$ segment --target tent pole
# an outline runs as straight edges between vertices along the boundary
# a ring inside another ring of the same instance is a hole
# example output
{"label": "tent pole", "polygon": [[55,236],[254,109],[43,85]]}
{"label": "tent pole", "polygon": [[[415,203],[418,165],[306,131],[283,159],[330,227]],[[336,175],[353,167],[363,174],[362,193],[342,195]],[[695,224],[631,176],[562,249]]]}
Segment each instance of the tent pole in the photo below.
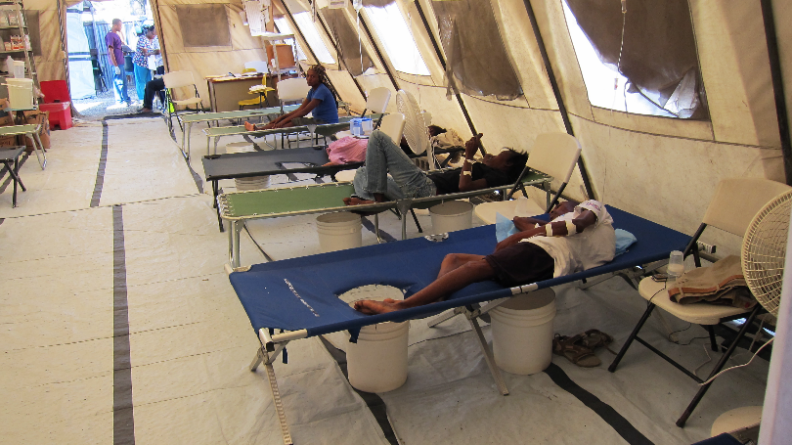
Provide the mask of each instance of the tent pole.
{"label": "tent pole", "polygon": [[[545,45],[530,0],[524,0],[525,7],[529,17],[535,36],[551,85],[566,131],[570,135],[574,136],[574,131],[570,122],[568,112],[565,106]],[[587,194],[590,199],[596,199],[585,165],[582,154],[578,157],[578,167],[582,177]]]}
{"label": "tent pole", "polygon": [[149,0],[149,4],[154,22],[157,32],[157,36],[159,40],[160,52],[163,62],[163,67],[166,73],[170,71],[169,64],[165,42],[164,37],[164,33],[161,24],[162,23],[160,15],[160,11],[159,7],[158,0]]}
{"label": "tent pole", "polygon": [[385,61],[373,36],[363,16],[358,12],[358,16],[361,24],[371,44],[374,49],[377,56],[381,64],[384,68],[392,84],[396,91],[400,91],[400,87],[393,74],[389,66]]}
{"label": "tent pole", "polygon": [[[358,82],[355,76],[353,76],[348,67],[346,63],[341,56],[341,52],[335,40],[333,35],[329,33],[329,31],[323,19],[319,13],[318,18],[321,25],[324,31],[329,38],[333,46],[336,51],[339,64],[339,66],[343,66],[346,71],[348,72],[357,88],[364,100],[367,100],[367,96],[361,86]],[[362,64],[361,67],[362,70]]]}
{"label": "tent pole", "polygon": [[[435,38],[427,19],[419,0],[414,0],[417,10],[437,56],[445,73],[447,69],[447,64],[442,52],[436,39]],[[478,133],[459,92],[455,90],[454,94],[471,132],[475,137]],[[479,142],[479,148],[483,155],[487,154],[485,149],[483,143]]]}
{"label": "tent pole", "polygon": [[777,116],[786,183],[788,185],[792,185],[792,143],[790,140],[790,133],[788,115],[785,99],[784,85],[779,53],[778,43],[775,28],[773,9],[771,0],[761,0],[761,5],[768,51]]}

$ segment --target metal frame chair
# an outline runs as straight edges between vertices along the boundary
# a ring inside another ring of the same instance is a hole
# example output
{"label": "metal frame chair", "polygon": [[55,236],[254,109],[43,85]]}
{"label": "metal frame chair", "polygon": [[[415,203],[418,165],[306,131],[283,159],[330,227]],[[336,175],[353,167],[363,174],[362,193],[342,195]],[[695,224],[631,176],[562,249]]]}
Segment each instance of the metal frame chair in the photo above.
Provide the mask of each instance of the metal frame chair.
{"label": "metal frame chair", "polygon": [[[198,107],[202,102],[192,71],[175,71],[167,73],[162,76],[165,87],[165,108],[167,112],[165,119],[172,136],[175,141],[175,136],[172,119],[175,116],[182,132],[184,132],[184,127],[181,119],[178,113],[177,107],[184,106],[186,110],[190,110],[189,106],[195,106],[195,113],[202,110]],[[176,88],[185,87],[193,86],[195,95],[191,98],[180,100],[174,100],[172,90]]]}
{"label": "metal frame chair", "polygon": [[[634,340],[640,343],[700,384],[708,380],[720,371],[745,335],[749,327],[761,309],[761,305],[757,304],[752,310],[702,303],[684,305],[673,302],[670,298],[664,284],[655,282],[649,277],[643,279],[639,285],[639,293],[648,303],[647,308],[614,360],[608,368],[609,372],[614,372]],[[703,379],[681,365],[637,335],[656,307],[660,307],[672,315],[684,321],[704,326],[708,329],[712,351],[720,350],[715,337],[714,326],[724,322],[747,317],[746,321],[707,378]],[[702,267],[697,242],[706,228],[712,226],[732,234],[742,237],[755,214],[769,201],[780,194],[792,190],[792,187],[771,180],[756,178],[742,178],[738,179],[726,179],[721,181],[699,227],[684,251],[684,256],[693,255],[696,267]],[[702,385],[681,416],[675,424],[682,428],[713,382]]]}
{"label": "metal frame chair", "polygon": [[[534,215],[542,214],[549,212],[558,200],[568,184],[582,150],[581,146],[575,137],[568,134],[560,133],[546,133],[538,135],[535,143],[529,154],[526,166],[536,170],[541,171],[562,182],[556,194],[552,199],[548,198],[544,210],[534,203]],[[510,201],[517,188],[504,197],[504,201],[483,203],[476,206],[475,211],[476,216],[487,224],[494,224],[496,220],[496,214],[499,213],[510,218],[515,216],[518,201]]]}

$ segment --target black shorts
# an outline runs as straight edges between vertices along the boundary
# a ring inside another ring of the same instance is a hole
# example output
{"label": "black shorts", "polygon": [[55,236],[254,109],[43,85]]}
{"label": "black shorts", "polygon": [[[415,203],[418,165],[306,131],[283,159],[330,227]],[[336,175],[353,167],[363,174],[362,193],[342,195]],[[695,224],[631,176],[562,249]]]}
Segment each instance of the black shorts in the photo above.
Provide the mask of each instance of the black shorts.
{"label": "black shorts", "polygon": [[554,268],[554,260],[544,249],[532,243],[522,242],[500,250],[485,257],[486,262],[495,270],[497,282],[505,286],[512,286],[532,283],[553,278]]}

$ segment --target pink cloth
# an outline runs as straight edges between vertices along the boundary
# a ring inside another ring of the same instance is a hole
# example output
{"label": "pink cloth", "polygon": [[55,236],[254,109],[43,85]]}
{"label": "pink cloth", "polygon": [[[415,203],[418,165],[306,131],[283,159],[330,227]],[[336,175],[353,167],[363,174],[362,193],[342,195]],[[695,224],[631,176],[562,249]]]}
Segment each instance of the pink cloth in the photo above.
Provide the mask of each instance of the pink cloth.
{"label": "pink cloth", "polygon": [[351,137],[345,137],[332,143],[327,147],[328,157],[333,163],[342,164],[364,162],[366,157],[366,151],[368,140]]}

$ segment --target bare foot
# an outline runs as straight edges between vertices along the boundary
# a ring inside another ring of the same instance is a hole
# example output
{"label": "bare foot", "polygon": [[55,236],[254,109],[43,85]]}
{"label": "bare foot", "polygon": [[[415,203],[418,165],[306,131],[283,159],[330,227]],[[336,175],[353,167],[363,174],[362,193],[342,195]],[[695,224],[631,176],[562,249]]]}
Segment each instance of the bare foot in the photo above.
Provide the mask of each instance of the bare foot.
{"label": "bare foot", "polygon": [[255,125],[251,123],[246,121],[244,124],[246,130],[249,131],[254,131],[256,130],[256,126]]}
{"label": "bare foot", "polygon": [[388,298],[382,301],[370,300],[363,300],[355,302],[354,306],[355,310],[363,313],[369,315],[382,314],[402,309],[399,301]]}
{"label": "bare foot", "polygon": [[143,108],[139,111],[142,113],[151,113],[152,111],[152,109],[147,108]]}
{"label": "bare foot", "polygon": [[349,206],[360,205],[364,205],[373,204],[377,201],[365,200],[355,197],[349,197],[343,199],[344,203]]}

